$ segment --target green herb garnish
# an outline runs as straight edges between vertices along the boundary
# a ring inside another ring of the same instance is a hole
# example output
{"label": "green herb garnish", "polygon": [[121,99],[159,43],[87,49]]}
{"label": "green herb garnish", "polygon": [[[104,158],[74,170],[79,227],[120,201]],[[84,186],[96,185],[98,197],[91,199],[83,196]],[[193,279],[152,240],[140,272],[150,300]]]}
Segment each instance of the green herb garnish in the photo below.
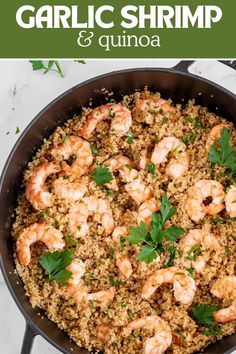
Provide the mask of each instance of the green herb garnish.
{"label": "green herb garnish", "polygon": [[147,227],[142,220],[138,226],[139,227],[129,227],[129,237],[126,239],[131,243],[136,245],[141,243],[140,253],[138,259],[147,263],[151,263],[162,251],[162,241],[166,238],[170,240],[171,242],[175,242],[184,233],[184,229],[176,226],[172,226],[169,228],[164,228],[165,223],[174,215],[176,211],[176,207],[172,207],[169,200],[165,194],[162,197],[160,208],[160,213],[153,213],[151,220],[151,228],[150,233]]}
{"label": "green herb garnish", "polygon": [[49,280],[54,280],[63,285],[67,285],[67,281],[73,273],[69,271],[65,268],[72,263],[73,258],[74,249],[68,250],[70,249],[65,249],[65,250],[61,252],[57,251],[40,256],[39,263],[49,276]]}
{"label": "green herb garnish", "polygon": [[58,73],[63,79],[64,75],[60,66],[59,62],[55,60],[49,60],[46,65],[46,63],[44,64],[45,63],[41,60],[32,60],[28,61],[32,64],[32,67],[33,71],[40,70],[44,70],[44,74],[46,74],[50,71],[54,71]]}
{"label": "green herb garnish", "polygon": [[113,277],[109,277],[109,281],[112,286],[119,286],[124,284],[122,281],[114,279]]}
{"label": "green herb garnish", "polygon": [[204,334],[208,336],[221,333],[220,329],[216,326],[216,322],[214,316],[213,317],[214,312],[218,309],[216,305],[198,304],[192,312],[192,314],[197,324],[200,325],[207,327],[203,332]]}
{"label": "green herb garnish", "polygon": [[46,218],[50,216],[50,212],[47,210],[42,210],[39,212],[39,216],[42,218]]}
{"label": "green herb garnish", "polygon": [[95,145],[91,145],[90,148],[93,154],[96,155],[97,155],[99,151],[97,147]]}
{"label": "green herb garnish", "polygon": [[101,167],[98,167],[92,175],[92,179],[95,181],[98,186],[100,186],[104,184],[109,183],[114,178],[108,167],[104,167],[100,166]]}
{"label": "green herb garnish", "polygon": [[232,175],[236,174],[236,150],[230,145],[230,141],[232,137],[232,134],[229,129],[225,128],[223,128],[221,132],[220,139],[219,137],[218,144],[219,148],[218,148],[214,145],[212,145],[208,154],[208,161],[213,164],[215,164],[228,169],[228,173]]}
{"label": "green herb garnish", "polygon": [[155,166],[154,165],[152,162],[150,162],[146,165],[146,169],[151,173],[153,179],[156,178]]}
{"label": "green herb garnish", "polygon": [[75,247],[76,246],[76,242],[74,238],[73,238],[71,234],[67,233],[65,236],[66,240],[70,247]]}
{"label": "green herb garnish", "polygon": [[202,251],[201,253],[202,244],[198,244],[194,245],[187,253],[187,256],[185,257],[187,260],[196,261],[197,256],[201,255]]}
{"label": "green herb garnish", "polygon": [[15,134],[18,134],[20,131],[19,127],[17,125],[16,129]]}
{"label": "green herb garnish", "polygon": [[126,136],[128,138],[127,141],[128,144],[131,145],[134,143],[134,135],[130,132],[131,133],[127,133],[123,135]]}
{"label": "green herb garnish", "polygon": [[74,60],[74,62],[81,64],[85,64],[87,63],[83,60]]}
{"label": "green herb garnish", "polygon": [[187,145],[188,145],[194,141],[196,136],[195,133],[191,132],[191,133],[185,136],[182,136],[181,139],[183,142],[184,143]]}

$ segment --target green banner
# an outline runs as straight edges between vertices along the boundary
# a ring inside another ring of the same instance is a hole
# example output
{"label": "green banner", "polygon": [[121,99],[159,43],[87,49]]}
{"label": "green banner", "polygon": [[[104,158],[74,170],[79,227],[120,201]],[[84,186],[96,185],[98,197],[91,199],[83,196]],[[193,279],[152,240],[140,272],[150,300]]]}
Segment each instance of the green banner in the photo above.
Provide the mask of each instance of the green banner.
{"label": "green banner", "polygon": [[235,19],[236,7],[236,1],[210,0],[201,1],[197,0],[170,0],[128,1],[124,0],[114,1],[96,0],[92,1],[60,0],[12,0],[1,4],[0,23],[1,37],[0,58],[232,58],[236,57],[236,47],[233,39],[236,32],[236,23]]}

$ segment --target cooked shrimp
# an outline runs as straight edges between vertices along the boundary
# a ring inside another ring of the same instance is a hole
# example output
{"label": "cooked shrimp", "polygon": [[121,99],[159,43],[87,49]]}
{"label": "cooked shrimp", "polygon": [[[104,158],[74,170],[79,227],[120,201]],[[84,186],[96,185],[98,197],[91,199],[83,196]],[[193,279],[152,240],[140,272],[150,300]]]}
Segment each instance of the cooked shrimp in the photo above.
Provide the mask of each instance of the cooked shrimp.
{"label": "cooked shrimp", "polygon": [[106,120],[111,120],[111,131],[118,136],[122,136],[128,132],[132,124],[132,118],[130,110],[126,107],[120,104],[108,103],[108,104],[100,106],[94,109],[89,115],[86,122],[81,130],[81,134],[85,139],[89,139],[96,128],[99,122]]}
{"label": "cooked shrimp", "polygon": [[[187,190],[188,198],[185,204],[185,208],[189,217],[194,221],[197,222],[203,219],[206,214],[213,215],[217,214],[224,209],[224,201],[225,197],[224,188],[219,182],[212,180],[200,180]],[[211,198],[212,200],[209,205],[204,205],[204,201],[208,198]]]}
{"label": "cooked shrimp", "polygon": [[70,231],[75,238],[83,237],[87,234],[89,226],[88,227],[87,220],[90,214],[94,214],[98,219],[101,223],[104,229],[105,235],[109,234],[113,231],[114,227],[114,221],[110,207],[108,202],[104,200],[93,197],[86,197],[77,202],[70,208],[68,216],[69,220],[69,227]]}
{"label": "cooked shrimp", "polygon": [[44,243],[51,252],[54,251],[63,249],[65,247],[65,243],[63,240],[63,236],[61,232],[55,228],[47,224],[41,224],[35,223],[24,229],[17,239],[16,244],[16,250],[19,261],[22,266],[26,266],[30,263],[31,257],[30,246],[35,243],[40,241]]}
{"label": "cooked shrimp", "polygon": [[131,275],[133,271],[131,262],[130,261],[127,257],[119,254],[116,257],[116,264],[122,274],[128,279]]}
{"label": "cooked shrimp", "polygon": [[93,162],[93,155],[89,143],[81,138],[77,136],[69,136],[67,140],[63,144],[58,147],[54,148],[51,152],[52,156],[53,156],[57,159],[62,160],[67,160],[73,157],[73,161],[71,165],[65,168],[65,173],[68,175],[72,175],[72,179],[77,179],[84,175]]}
{"label": "cooked shrimp", "polygon": [[160,269],[154,272],[154,273],[146,282],[143,287],[142,292],[142,298],[146,299],[150,298],[160,285],[167,283],[173,283],[174,293],[176,300],[184,304],[189,305],[192,303],[195,294],[196,288],[194,279],[188,275],[188,274],[185,270],[174,267],[170,267],[168,268]]}
{"label": "cooked shrimp", "polygon": [[168,164],[165,171],[168,176],[173,179],[178,178],[189,169],[189,156],[186,150],[186,145],[181,141],[175,137],[167,137],[163,139],[157,144],[156,144],[153,152],[151,158],[151,160],[154,165],[158,165],[167,162],[167,157],[171,152],[173,156]]}
{"label": "cooked shrimp", "polygon": [[[103,163],[108,166],[111,173],[113,174],[114,172],[119,171],[121,178],[126,182],[130,182],[134,180],[138,175],[138,171],[132,168],[132,161],[128,158],[122,155],[119,155],[119,156],[111,158]],[[106,184],[108,188],[116,190],[118,190],[118,186],[115,177],[111,182]]]}
{"label": "cooked shrimp", "polygon": [[138,178],[133,181],[125,185],[125,188],[128,194],[134,199],[137,204],[140,204],[145,201],[149,199],[153,196],[153,194],[152,190],[148,187]]}
{"label": "cooked shrimp", "polygon": [[[185,267],[188,268],[192,265],[197,272],[201,272],[201,271],[205,266],[207,260],[203,253],[207,250],[214,250],[218,255],[223,249],[216,237],[207,231],[198,229],[194,229],[189,231],[186,235],[181,238],[178,244],[178,248],[183,251],[182,255],[180,259],[180,263]],[[195,261],[186,259],[191,251],[192,248],[197,244],[201,245],[199,252],[201,254],[197,256]]]}
{"label": "cooked shrimp", "polygon": [[225,198],[225,202],[226,210],[231,218],[232,218],[236,217],[236,188],[235,186],[231,186],[229,190],[226,194]]}
{"label": "cooked shrimp", "polygon": [[88,189],[85,183],[81,181],[79,182],[71,182],[67,179],[64,179],[62,176],[54,181],[53,186],[55,195],[59,196],[63,199],[67,199],[73,201],[77,201],[81,199],[84,196]]}
{"label": "cooked shrimp", "polygon": [[225,277],[218,279],[214,284],[211,289],[211,293],[216,297],[224,299],[224,298],[231,299],[236,299],[236,276],[225,276]]}
{"label": "cooked shrimp", "polygon": [[[133,271],[132,269],[132,265],[130,261],[127,257],[123,255],[117,254],[116,257],[116,264],[119,269],[124,276],[128,279],[131,275]],[[123,237],[128,237],[128,228],[125,226],[119,226],[115,228],[112,234],[112,238],[117,245],[120,244],[120,238]]]}
{"label": "cooked shrimp", "polygon": [[215,145],[218,141],[220,137],[221,133],[223,129],[224,128],[228,128],[227,124],[223,123],[222,124],[218,124],[214,126],[211,130],[209,134],[209,136],[207,140],[206,147],[207,151],[209,151],[212,145]]}
{"label": "cooked shrimp", "polygon": [[154,336],[146,340],[144,346],[144,354],[161,354],[165,352],[172,342],[172,335],[170,327],[166,321],[157,316],[148,316],[134,320],[127,325],[127,328],[132,331],[132,330],[136,330],[140,329],[144,327],[150,331],[154,332]]}
{"label": "cooked shrimp", "polygon": [[82,261],[78,259],[74,259],[70,265],[65,268],[69,271],[73,273],[72,274],[68,280],[68,284],[71,285],[76,285],[80,284],[82,278],[85,272],[85,265]]}
{"label": "cooked shrimp", "polygon": [[154,198],[152,198],[142,203],[144,204],[141,204],[138,210],[137,221],[139,225],[142,220],[146,225],[149,225],[151,221],[151,217],[154,212],[159,210],[160,206],[160,202]]}
{"label": "cooked shrimp", "polygon": [[35,168],[32,173],[30,178],[26,181],[26,192],[25,190],[27,200],[29,201],[36,210],[45,209],[52,205],[52,194],[46,190],[45,183],[46,179],[52,174],[58,173],[60,171],[59,164],[52,162],[45,162]]}
{"label": "cooked shrimp", "polygon": [[109,330],[110,330],[109,326],[105,324],[101,324],[96,327],[96,332],[97,338],[101,339],[105,343],[109,341],[110,337]]}
{"label": "cooked shrimp", "polygon": [[211,289],[211,293],[215,296],[219,298],[225,299],[232,299],[234,303],[230,306],[219,310],[214,313],[215,320],[218,322],[228,322],[234,320],[236,320],[236,276],[227,276],[225,277],[217,280],[216,282]]}
{"label": "cooked shrimp", "polygon": [[94,307],[98,305],[101,306],[107,306],[114,298],[116,289],[113,287],[109,288],[109,289],[92,293],[89,294],[84,286],[80,281],[77,285],[70,285],[65,288],[66,290],[72,298],[74,304],[86,305],[88,307],[90,306]]}
{"label": "cooked shrimp", "polygon": [[109,302],[113,301],[115,294],[116,291],[115,287],[112,287],[107,290],[100,291],[93,293],[87,295],[87,301],[92,301],[96,304],[97,303],[100,305],[106,306],[110,303]]}
{"label": "cooked shrimp", "polygon": [[128,237],[128,228],[125,226],[118,226],[117,228],[116,226],[112,234],[112,238],[116,244],[120,244],[120,238],[123,237]]}

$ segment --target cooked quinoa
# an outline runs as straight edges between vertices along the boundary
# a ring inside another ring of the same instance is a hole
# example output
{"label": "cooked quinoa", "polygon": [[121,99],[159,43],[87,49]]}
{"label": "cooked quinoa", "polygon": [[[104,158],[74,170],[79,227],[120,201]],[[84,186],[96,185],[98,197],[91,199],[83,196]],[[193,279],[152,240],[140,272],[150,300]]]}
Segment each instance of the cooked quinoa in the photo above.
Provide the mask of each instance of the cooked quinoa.
{"label": "cooked quinoa", "polygon": [[[141,247],[126,241],[124,247],[114,244],[111,235],[104,236],[103,228],[94,214],[88,218],[89,229],[85,237],[75,240],[76,249],[74,255],[84,262],[86,270],[82,280],[89,293],[108,289],[115,283],[115,298],[108,306],[86,306],[74,303],[64,286],[54,281],[49,281],[46,273],[39,263],[40,255],[49,253],[47,247],[39,242],[31,246],[31,260],[28,266],[21,266],[15,252],[16,269],[23,281],[26,293],[32,306],[42,308],[48,317],[78,345],[94,352],[101,350],[108,354],[125,353],[142,353],[145,341],[153,336],[153,332],[144,328],[131,334],[126,327],[130,321],[146,316],[157,315],[167,321],[171,329],[173,338],[171,345],[165,353],[184,354],[193,353],[202,349],[211,343],[235,332],[236,321],[217,324],[221,334],[208,336],[204,334],[203,328],[195,322],[191,311],[199,304],[216,304],[219,309],[230,306],[228,298],[220,299],[211,294],[210,289],[218,278],[235,275],[236,225],[236,220],[229,217],[224,209],[215,217],[207,215],[197,224],[189,218],[185,208],[188,188],[198,181],[205,179],[220,181],[226,190],[231,183],[226,176],[223,168],[217,166],[213,169],[208,160],[206,145],[212,127],[220,123],[226,123],[232,133],[232,143],[236,142],[236,131],[233,124],[191,101],[186,104],[172,104],[174,111],[166,116],[162,110],[140,114],[134,109],[138,99],[160,99],[159,93],[152,93],[145,89],[143,92],[136,92],[129,96],[124,96],[121,103],[132,111],[132,125],[127,136],[118,137],[110,131],[110,120],[105,120],[99,123],[89,140],[94,156],[93,164],[82,178],[88,186],[87,196],[105,199],[109,202],[116,226],[137,226],[136,215],[139,206],[128,194],[125,188],[125,182],[115,173],[119,187],[118,191],[110,190],[104,185],[98,186],[91,177],[92,173],[108,159],[121,154],[133,161],[134,168],[138,170],[143,182],[152,189],[158,199],[164,192],[176,208],[176,213],[168,222],[168,226],[177,225],[187,231],[193,229],[200,228],[209,231],[215,235],[224,249],[220,254],[210,253],[204,270],[200,273],[194,272],[196,292],[191,306],[183,305],[175,299],[172,284],[163,284],[147,301],[141,297],[143,285],[155,270],[165,267],[170,256],[164,247],[159,259],[148,264],[137,259]],[[158,167],[154,179],[148,169],[140,169],[139,162],[144,150],[150,157],[155,145],[163,138],[173,136],[185,142],[190,159],[189,168],[181,177],[171,180],[165,172],[165,164]],[[26,199],[25,193],[21,193],[18,198],[18,203],[12,234],[15,241],[24,229],[34,223],[44,223],[55,226],[65,237],[68,232],[68,222],[67,215],[72,204],[71,201],[54,196],[53,206],[46,210],[36,211]],[[52,135],[44,141],[42,146],[29,164],[24,174],[23,186],[36,167],[44,162],[52,161],[51,149],[62,144],[66,136],[78,136],[92,108],[83,108],[81,115],[68,120],[64,126],[58,127]],[[130,258],[133,269],[131,277],[127,280],[117,268],[115,256],[118,252]],[[109,325],[109,341],[105,344],[97,335],[96,327],[102,324]],[[49,190],[53,180],[58,177],[54,174],[47,179],[46,184]],[[170,241],[164,239],[163,246],[170,246]],[[177,255],[173,263],[178,264]]]}

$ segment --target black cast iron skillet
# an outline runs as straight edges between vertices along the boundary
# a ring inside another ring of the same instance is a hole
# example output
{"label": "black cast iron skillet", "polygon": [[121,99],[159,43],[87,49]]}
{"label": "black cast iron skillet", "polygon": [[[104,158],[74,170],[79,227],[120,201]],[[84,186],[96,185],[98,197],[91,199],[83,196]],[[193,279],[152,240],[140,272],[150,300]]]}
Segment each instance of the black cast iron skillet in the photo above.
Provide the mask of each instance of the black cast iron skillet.
{"label": "black cast iron skillet", "polygon": [[[195,98],[197,104],[208,107],[210,111],[215,112],[231,121],[236,121],[236,96],[223,88],[211,82],[188,73],[188,68],[193,61],[185,61],[170,69],[163,69],[151,68],[126,70],[100,76],[76,86],[60,96],[47,106],[29,125],[22,134],[11,152],[3,171],[0,182],[0,263],[3,275],[9,290],[16,303],[26,320],[26,329],[21,354],[29,354],[36,334],[42,336],[63,353],[84,354],[89,352],[79,348],[69,340],[68,336],[58,329],[56,325],[44,316],[44,320],[37,313],[44,313],[37,308],[33,309],[29,303],[24,290],[22,282],[18,275],[14,273],[13,245],[10,233],[14,217],[17,195],[21,185],[22,173],[33,156],[42,143],[43,138],[48,137],[59,124],[63,124],[68,118],[79,112],[82,106],[88,105],[89,99],[93,97],[93,107],[107,102],[107,96],[103,88],[114,92],[114,98],[119,99],[122,95],[131,93],[137,89],[142,89],[147,85],[151,89],[160,91],[164,98],[170,98],[175,102],[187,102],[188,99]],[[207,354],[230,354],[236,346],[236,334],[227,337],[207,348],[203,353]]]}

